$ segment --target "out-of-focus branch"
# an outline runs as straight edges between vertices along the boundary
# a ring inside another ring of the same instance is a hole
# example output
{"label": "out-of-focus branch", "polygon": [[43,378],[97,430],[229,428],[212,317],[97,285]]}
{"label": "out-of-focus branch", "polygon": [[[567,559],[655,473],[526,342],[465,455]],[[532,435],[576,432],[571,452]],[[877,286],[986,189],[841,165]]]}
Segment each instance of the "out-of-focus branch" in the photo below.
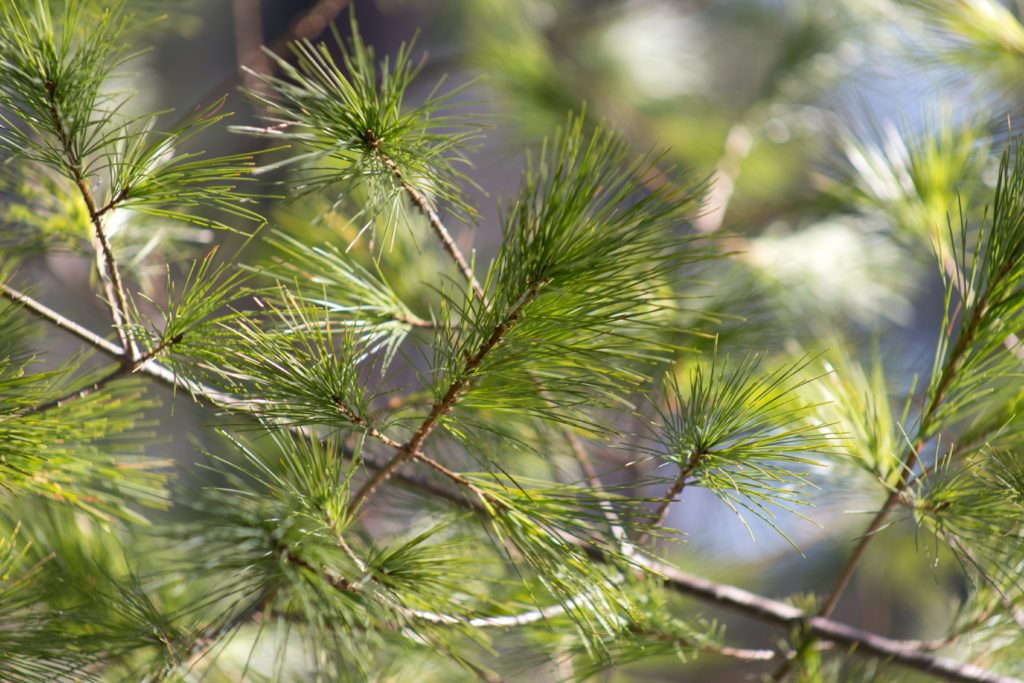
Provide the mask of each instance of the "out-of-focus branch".
{"label": "out-of-focus branch", "polygon": [[[264,43],[259,0],[234,0],[234,18],[238,69],[232,76],[215,88],[215,97],[220,97],[222,93],[240,82],[249,88],[258,83],[258,76],[270,74],[274,69],[274,63],[262,49]],[[320,35],[345,7],[349,5],[350,0],[321,0],[294,20],[283,35],[268,45],[267,49],[277,57],[286,58],[290,55],[289,44],[299,40],[311,40]],[[247,75],[246,68],[254,73]]]}
{"label": "out-of-focus branch", "polygon": [[723,155],[718,161],[705,207],[705,212],[693,220],[693,225],[699,232],[707,234],[715,232],[721,227],[736,184],[742,163],[747,158],[753,145],[754,139],[747,125],[741,121],[732,126],[726,138]]}
{"label": "out-of-focus branch", "polygon": [[251,90],[259,87],[258,74],[269,74],[273,68],[272,60],[261,50],[264,42],[260,0],[233,0],[236,60],[241,74],[242,85]]}

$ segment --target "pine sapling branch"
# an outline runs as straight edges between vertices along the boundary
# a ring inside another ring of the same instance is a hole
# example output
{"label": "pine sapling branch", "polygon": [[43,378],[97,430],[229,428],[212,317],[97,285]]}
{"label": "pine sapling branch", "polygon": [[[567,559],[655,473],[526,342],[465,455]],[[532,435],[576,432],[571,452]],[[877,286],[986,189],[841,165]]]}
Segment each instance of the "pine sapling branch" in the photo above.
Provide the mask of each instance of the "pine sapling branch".
{"label": "pine sapling branch", "polygon": [[[971,310],[971,314],[966,324],[962,329],[946,362],[928,406],[918,425],[916,438],[902,464],[901,474],[899,479],[861,537],[819,613],[824,618],[832,613],[849,582],[868,545],[885,523],[889,515],[899,502],[901,496],[911,482],[920,454],[927,445],[934,419],[979,328],[988,302],[982,299]],[[1005,268],[999,273],[1000,278],[1005,276],[1009,269]]]}
{"label": "pine sapling branch", "polygon": [[[821,617],[811,617],[794,607],[738,588],[686,573],[637,554],[631,549],[623,554],[639,566],[665,579],[667,587],[675,591],[765,622],[788,628],[806,620],[810,636],[853,648],[858,652],[922,671],[970,683],[1021,683],[1020,679],[994,675],[976,666],[922,653],[927,645],[916,641],[895,641]],[[66,330],[115,359],[123,357],[122,349],[33,299],[6,285],[0,283],[0,294],[61,329]],[[423,494],[483,513],[487,510],[482,498],[462,496],[432,481],[401,472],[392,467],[392,477]],[[235,400],[210,388],[191,384],[153,361],[143,365],[139,372],[157,379],[171,387],[187,390],[200,400],[230,408]],[[192,656],[186,666],[192,665],[204,654],[206,646],[263,612],[272,595],[266,592],[254,602],[252,609],[242,610],[245,616],[233,619],[196,639],[189,651]],[[608,561],[601,549],[587,544],[577,543],[581,551],[597,561]],[[394,461],[382,462],[365,453],[361,460],[369,467],[382,470]]]}
{"label": "pine sapling branch", "polygon": [[[72,334],[112,359],[122,362],[127,354],[123,348],[111,342],[31,297],[0,282],[0,295],[15,303],[22,305],[30,312],[51,324]],[[230,408],[235,405],[239,409],[242,402],[209,386],[188,380],[180,376],[170,369],[155,362],[153,358],[147,358],[133,370],[126,372],[120,376],[133,372],[151,377],[172,390],[182,390],[199,399],[214,405]]]}
{"label": "pine sapling branch", "polygon": [[125,354],[124,348],[113,343],[63,315],[44,305],[35,299],[4,283],[0,283],[0,295],[12,302],[20,305],[36,316],[49,323],[74,335],[91,346],[116,359],[122,359]]}
{"label": "pine sapling branch", "polygon": [[[923,652],[921,641],[900,641],[888,638],[819,616],[812,616],[791,605],[764,597],[734,586],[717,583],[645,558],[634,558],[651,571],[664,577],[668,586],[677,591],[760,620],[789,628],[802,625],[809,637],[828,641],[851,648],[856,654],[869,656],[953,681],[968,683],[1022,683],[1022,679],[995,674],[970,663],[963,663]],[[593,556],[601,551],[584,549]]]}
{"label": "pine sapling branch", "polygon": [[482,490],[472,482],[461,475],[450,470],[431,458],[422,453],[417,453],[413,456],[416,460],[434,469],[458,485],[467,489],[473,493],[480,499],[492,507],[501,507],[504,505],[492,495]]}
{"label": "pine sapling branch", "polygon": [[83,171],[83,161],[65,131],[65,124],[60,115],[55,97],[56,84],[49,80],[46,84],[49,100],[49,111],[52,126],[58,137],[65,160],[66,166],[86,206],[92,224],[96,246],[96,255],[97,271],[104,286],[107,303],[111,310],[113,325],[122,346],[125,351],[120,361],[127,366],[139,353],[126,328],[130,319],[127,298],[118,266],[108,237],[102,223],[102,214],[95,201],[88,180]]}
{"label": "pine sapling branch", "polygon": [[392,159],[379,150],[379,140],[373,131],[367,129],[364,133],[364,141],[377,159],[387,167],[415,207],[421,212],[449,255],[456,263],[459,269],[471,287],[476,296],[486,303],[486,298],[483,288],[475,277],[472,268],[427,198],[420,192],[406,181],[403,172]]}
{"label": "pine sapling branch", "polygon": [[177,335],[176,337],[166,340],[152,349],[140,355],[129,365],[122,364],[112,371],[85,387],[60,397],[37,405],[3,419],[10,419],[43,413],[54,408],[59,408],[72,402],[86,397],[100,390],[110,383],[124,377],[137,372],[147,364],[166,350],[183,339],[183,335]]}
{"label": "pine sapling branch", "polygon": [[467,358],[456,378],[451,382],[442,398],[435,402],[430,412],[407,443],[401,447],[388,463],[374,474],[357,492],[349,502],[348,513],[353,514],[366,499],[373,494],[379,485],[388,479],[395,470],[419,454],[419,448],[436,426],[443,415],[450,411],[457,401],[459,396],[472,382],[474,373],[489,353],[500,344],[509,329],[515,325],[523,308],[535,298],[544,282],[540,281],[532,284],[512,307],[502,322],[494,327],[488,339],[484,342],[473,356]]}
{"label": "pine sapling branch", "polygon": [[[849,648],[857,654],[872,657],[930,674],[965,683],[1024,683],[1024,679],[994,674],[975,665],[928,654],[936,643],[913,640],[895,640],[824,617],[811,615],[789,604],[753,593],[737,586],[717,582],[678,569],[634,552],[624,554],[638,567],[664,579],[666,587],[676,592],[766,623],[785,628],[804,625],[808,636]],[[454,504],[480,512],[486,511],[480,500],[459,496],[426,480],[417,481],[408,474],[396,472],[395,479],[413,482],[413,487],[430,495],[440,497]],[[583,553],[597,562],[609,562],[602,548],[568,538]]]}
{"label": "pine sapling branch", "polygon": [[[372,131],[368,130],[364,132],[364,140],[373,151],[377,158],[390,169],[412,202],[423,214],[446,250],[456,263],[474,293],[481,301],[485,308],[489,305],[483,288],[476,279],[471,268],[444,224],[423,195],[403,180],[402,172],[393,161],[379,151],[379,141]],[[570,444],[574,455],[584,472],[591,488],[600,489],[601,485],[599,477],[584,447],[577,435],[570,429],[566,427],[562,430]],[[627,555],[633,551],[626,532],[617,515],[607,501],[602,501],[600,505],[616,540],[623,544],[623,550]],[[540,394],[551,406],[555,403],[546,390],[541,389]],[[447,472],[442,466],[425,458],[424,463]],[[420,326],[418,320],[409,323],[415,326]],[[449,478],[455,473],[446,473]]]}
{"label": "pine sapling branch", "polygon": [[[61,398],[29,409],[26,414],[42,412],[98,390],[112,381],[132,373],[147,375],[172,389],[184,390],[200,401],[243,414],[249,414],[245,402],[201,384],[191,382],[154,362],[155,357],[181,338],[173,338],[143,355],[132,365],[119,367],[90,386]],[[0,283],[0,295],[17,304],[49,323],[74,335],[99,351],[117,360],[124,357],[123,349],[34,299],[5,284]],[[425,494],[461,504],[465,502],[462,497],[427,480],[410,475],[397,475],[405,484]],[[469,481],[422,454],[417,454],[417,459],[438,471],[456,483],[467,488],[493,505],[496,501]],[[404,445],[372,428],[367,431],[368,435],[394,449],[401,449]],[[364,453],[361,460],[372,469],[381,470],[387,465]],[[362,420],[339,404],[339,412],[355,424],[362,426]],[[315,438],[309,431],[300,427],[292,427],[291,431],[304,438]]]}

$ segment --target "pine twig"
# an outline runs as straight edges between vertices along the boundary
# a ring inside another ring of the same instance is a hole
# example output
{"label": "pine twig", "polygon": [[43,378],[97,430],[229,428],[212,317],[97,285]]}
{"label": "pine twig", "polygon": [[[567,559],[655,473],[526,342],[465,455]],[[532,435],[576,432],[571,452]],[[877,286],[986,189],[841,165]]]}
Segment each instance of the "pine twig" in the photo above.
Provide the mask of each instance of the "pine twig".
{"label": "pine twig", "polygon": [[515,325],[521,312],[526,305],[535,298],[544,282],[537,282],[532,284],[512,307],[502,322],[495,326],[490,335],[473,356],[467,358],[456,378],[451,382],[443,397],[435,402],[430,412],[407,443],[403,445],[393,457],[365,483],[350,500],[348,508],[349,515],[354,513],[395,470],[416,456],[423,442],[436,426],[443,415],[450,411],[457,401],[459,396],[470,384],[473,378],[473,373],[486,357],[503,339],[508,330]]}
{"label": "pine twig", "polygon": [[44,305],[35,299],[4,283],[0,283],[0,295],[12,302],[20,305],[33,314],[60,329],[67,331],[93,347],[114,358],[119,359],[124,356],[124,348],[113,343],[63,315]]}
{"label": "pine twig", "polygon": [[[420,210],[450,256],[455,262],[476,296],[486,308],[489,304],[484,290],[477,280],[468,262],[444,224],[423,195],[404,181],[402,173],[393,160],[380,152],[376,145],[377,139],[372,131],[368,131],[367,141],[378,158],[389,167],[414,205]],[[591,487],[598,490],[601,486],[599,477],[580,439],[571,429],[566,427],[563,432]],[[622,544],[624,554],[629,555],[634,551],[619,517],[606,500],[599,503],[615,539]],[[424,459],[425,464],[442,469],[450,479],[453,473],[449,473],[437,463]],[[540,389],[541,396],[553,406],[553,401],[544,389]]]}
{"label": "pine twig", "polygon": [[[53,325],[70,333],[99,351],[115,360],[124,362],[125,354],[124,348],[113,343],[29,296],[5,284],[0,283],[0,296],[21,305],[31,313]],[[237,399],[204,384],[191,381],[179,376],[170,369],[158,364],[152,358],[148,358],[132,372],[151,377],[172,390],[183,390],[193,396],[207,401],[214,405],[229,406],[233,403],[238,403]],[[119,376],[125,376],[127,372]]]}
{"label": "pine twig", "polygon": [[[975,302],[976,293],[967,286],[965,276],[949,258],[942,258],[943,269],[953,282],[963,301],[972,306],[970,318],[966,321],[944,366],[934,393],[917,428],[917,437],[902,464],[901,476],[860,538],[818,614],[823,617],[830,616],[849,583],[869,544],[884,526],[889,516],[903,498],[907,489],[915,479],[913,472],[927,443],[934,418],[978,329],[987,306],[985,301]],[[770,678],[777,683],[783,683],[793,670],[793,660],[787,660]],[[1019,342],[1014,335],[1012,340],[1005,337],[1004,346],[1019,359]],[[1005,276],[1007,267],[996,278]]]}
{"label": "pine twig", "polygon": [[450,470],[431,458],[422,453],[418,452],[412,456],[418,461],[434,469],[458,485],[467,489],[473,493],[479,498],[486,501],[491,507],[503,507],[502,503],[489,493],[482,490],[471,481],[459,474]]}
{"label": "pine twig", "polygon": [[[668,586],[676,591],[760,620],[786,627],[803,626],[809,636],[848,647],[856,654],[870,656],[932,675],[942,676],[947,680],[968,683],[1022,683],[1022,679],[996,674],[969,663],[965,663],[921,652],[921,641],[901,641],[888,638],[819,616],[812,616],[793,606],[755,594],[740,588],[710,581],[652,560],[634,558],[644,563],[647,569],[665,577]],[[586,549],[589,554],[600,553],[597,549]]]}
{"label": "pine twig", "polygon": [[474,274],[472,268],[427,198],[420,192],[406,181],[403,172],[391,158],[381,152],[377,146],[378,140],[372,130],[364,132],[367,143],[373,151],[374,156],[390,170],[393,176],[414,205],[427,220],[429,225],[442,244],[445,250],[454,261],[477,297],[481,299],[486,305],[486,297],[483,289]]}
{"label": "pine twig", "polygon": [[916,438],[902,465],[902,472],[899,480],[890,492],[886,500],[865,531],[847,562],[819,614],[826,617],[830,615],[836,606],[867,546],[882,527],[903,493],[912,481],[913,471],[927,443],[934,418],[977,331],[987,304],[983,301],[972,307],[970,317],[964,325],[944,366],[934,393],[918,425]]}
{"label": "pine twig", "polygon": [[[738,613],[761,622],[788,629],[802,626],[810,637],[840,645],[859,655],[872,657],[949,680],[965,683],[1024,683],[1024,679],[995,674],[975,665],[933,655],[928,652],[935,644],[916,640],[895,640],[824,617],[809,614],[789,604],[756,594],[739,587],[721,583],[689,573],[637,553],[626,556],[637,566],[663,578],[667,588],[717,607]],[[484,513],[485,509],[480,501],[459,496],[435,486],[430,495],[439,495],[454,503]],[[608,562],[603,549],[585,543],[569,540],[582,552],[595,561]],[[398,472],[394,478],[406,481],[410,475]]]}
{"label": "pine twig", "polygon": [[[652,515],[648,526],[653,527],[661,526],[671,506],[683,490],[687,479],[700,464],[702,460],[702,453],[694,452],[687,460],[686,466],[681,469],[675,480],[663,497],[658,507]],[[643,545],[650,533],[645,532],[637,541],[637,545]]]}
{"label": "pine twig", "polygon": [[[127,325],[131,318],[124,286],[112,247],[102,223],[102,214],[95,201],[88,180],[83,173],[82,162],[67,136],[54,96],[56,86],[50,81],[45,84],[49,95],[49,113],[53,127],[60,143],[67,167],[88,211],[94,234],[97,270],[105,290],[107,303],[111,311],[113,326],[124,350],[121,361],[125,365],[130,364],[138,354],[136,347],[127,330]],[[104,212],[110,207],[104,207]]]}
{"label": "pine twig", "polygon": [[112,371],[87,386],[62,396],[36,405],[4,418],[0,421],[32,415],[40,414],[52,409],[61,407],[73,401],[84,398],[100,390],[108,384],[116,380],[137,372],[147,364],[171,346],[181,341],[182,334],[172,339],[166,340],[152,349],[140,355],[130,364],[122,364]]}

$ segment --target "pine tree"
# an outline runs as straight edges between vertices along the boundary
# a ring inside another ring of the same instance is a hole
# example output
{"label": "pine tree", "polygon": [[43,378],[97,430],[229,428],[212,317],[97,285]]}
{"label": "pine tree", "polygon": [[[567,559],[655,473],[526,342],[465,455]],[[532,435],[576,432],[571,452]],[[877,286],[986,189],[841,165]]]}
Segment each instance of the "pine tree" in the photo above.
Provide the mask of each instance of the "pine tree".
{"label": "pine tree", "polygon": [[[408,94],[422,67],[411,44],[380,60],[350,21],[351,37],[295,42],[289,57],[266,52],[274,70],[251,72],[247,89],[263,120],[231,128],[251,143],[252,152],[217,156],[191,150],[202,134],[228,127],[218,102],[185,116],[135,113],[131,94],[111,87],[144,23],[123,10],[79,1],[5,0],[0,17],[0,148],[4,156],[0,289],[0,680],[513,680],[541,674],[570,679],[669,656],[692,668],[723,657],[774,680],[887,680],[914,675],[969,681],[1011,681],[1023,674],[1019,574],[1024,475],[1019,380],[1024,319],[1024,159],[1015,140],[1003,146],[992,189],[979,182],[989,152],[974,128],[946,127],[916,146],[892,132],[884,149],[850,132],[842,143],[853,174],[831,191],[852,206],[897,217],[907,248],[934,252],[944,285],[944,314],[929,373],[897,396],[890,359],[820,335],[781,347],[786,331],[758,319],[776,290],[738,293],[727,282],[784,239],[720,235],[745,128],[764,112],[753,106],[731,133],[714,179],[672,170],[667,152],[636,153],[630,141],[587,109],[565,112],[527,159],[517,194],[501,203],[501,246],[479,257],[463,251],[445,221],[474,217],[472,153],[486,128],[457,105],[463,90],[440,84],[419,102]],[[815,490],[841,490],[870,520],[854,532],[825,513],[820,524],[844,551],[826,586],[781,601],[669,563],[669,507],[691,490],[705,489],[751,525],[760,520],[785,536],[791,516],[817,519]],[[926,578],[930,561],[953,567],[966,597],[937,640],[898,640],[831,618],[866,552],[909,521]],[[106,313],[101,326],[48,305],[32,281],[33,253],[86,254]],[[145,449],[194,403],[208,426],[196,440],[197,469],[148,457]],[[972,4],[919,3],[914,11],[967,40],[978,26]],[[33,345],[39,333],[75,338],[81,349],[54,359]],[[751,643],[734,638],[733,614],[778,628]],[[279,211],[277,194],[317,207],[318,221]],[[976,180],[955,222],[944,216],[963,177]],[[225,236],[219,249],[195,253],[211,230]],[[686,599],[719,609],[727,622],[703,616]],[[960,169],[929,185],[929,171]],[[794,51],[786,71],[814,55]],[[762,347],[739,334],[748,321]]]}

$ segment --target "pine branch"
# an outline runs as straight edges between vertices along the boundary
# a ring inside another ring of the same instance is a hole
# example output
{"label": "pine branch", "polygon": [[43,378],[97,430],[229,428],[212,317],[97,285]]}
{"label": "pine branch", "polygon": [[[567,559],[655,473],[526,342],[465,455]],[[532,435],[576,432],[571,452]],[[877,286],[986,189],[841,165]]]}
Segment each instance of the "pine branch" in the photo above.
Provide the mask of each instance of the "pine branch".
{"label": "pine branch", "polygon": [[[694,453],[688,459],[686,466],[681,469],[674,482],[670,485],[648,523],[651,528],[659,527],[665,519],[671,506],[682,492],[685,486],[687,478],[691,475],[700,463],[701,457],[699,453]],[[647,531],[635,543],[642,546],[649,536]]]}
{"label": "pine branch", "polygon": [[1021,679],[991,673],[972,664],[957,662],[947,658],[930,655],[920,650],[922,643],[918,641],[899,641],[873,634],[824,617],[810,615],[788,604],[766,598],[737,587],[717,583],[651,560],[644,560],[645,568],[665,578],[668,586],[679,592],[760,620],[789,628],[803,627],[809,636],[836,643],[850,648],[855,654],[871,656],[929,674],[943,676],[948,680],[969,683],[1020,683]]}
{"label": "pine branch", "polygon": [[[933,422],[962,363],[971,346],[975,342],[990,304],[987,297],[1016,264],[1012,258],[999,267],[994,280],[987,282],[986,290],[977,294],[978,298],[968,306],[969,316],[961,328],[954,346],[945,360],[939,377],[927,406],[918,424],[915,438],[902,462],[900,477],[883,504],[862,535],[820,611],[821,616],[829,616],[837,605],[867,547],[884,524],[899,502],[901,496],[913,479],[913,473],[921,453],[932,437]],[[962,283],[956,287],[974,299],[975,293],[963,284],[966,280],[961,276],[952,278]],[[1006,176],[1001,174],[1002,182],[1006,182]]]}
{"label": "pine branch", "polygon": [[490,335],[473,356],[467,358],[464,364],[441,398],[434,403],[429,414],[422,422],[408,442],[402,446],[392,458],[365,483],[351,499],[348,508],[349,514],[353,514],[368,497],[372,495],[379,485],[388,479],[396,469],[418,455],[419,449],[423,442],[436,426],[443,415],[449,412],[458,400],[460,393],[470,385],[474,378],[474,372],[493,349],[499,345],[507,332],[514,327],[523,308],[535,298],[545,282],[534,282],[510,308],[501,322],[492,329]]}
{"label": "pine branch", "polygon": [[23,306],[27,310],[43,320],[74,335],[91,346],[120,361],[125,355],[124,347],[119,346],[98,335],[70,319],[4,283],[0,283],[0,294],[12,302]]}
{"label": "pine branch", "polygon": [[[941,676],[948,680],[969,683],[1021,683],[1023,679],[995,674],[974,665],[927,653],[936,646],[932,643],[914,640],[895,640],[824,617],[812,615],[788,604],[759,595],[738,587],[713,581],[678,569],[638,553],[628,555],[630,561],[657,576],[662,576],[668,589],[760,621],[788,629],[802,627],[808,636],[847,647],[855,654],[873,657],[928,674]],[[424,488],[422,480],[413,486],[429,495],[438,496],[458,505],[474,509],[483,514],[488,512],[479,499],[468,499],[435,487]],[[602,549],[588,544],[577,544],[578,548],[596,562],[607,562],[608,558]],[[409,474],[398,472],[395,479],[409,481]]]}
{"label": "pine branch", "polygon": [[[134,373],[147,375],[169,388],[184,390],[201,403],[235,410],[242,414],[251,414],[251,404],[205,385],[187,380],[168,369],[154,362],[154,358],[175,341],[171,340],[144,355],[131,366],[121,367],[105,376],[89,387],[47,404],[34,407],[27,412],[41,412],[78,397],[90,394],[112,381]],[[0,282],[0,295],[25,308],[47,322],[74,335],[99,351],[117,360],[123,358],[124,350],[34,299],[5,284]],[[407,474],[398,476],[402,481],[416,490],[460,504],[464,502],[463,496],[438,486],[431,481]],[[486,498],[475,485],[420,453],[415,453],[416,458],[443,474],[454,482]],[[395,450],[401,450],[403,445],[384,434],[361,423],[359,418],[349,415],[353,423],[365,427],[369,435]],[[376,471],[383,470],[389,463],[377,461],[373,455],[362,454],[365,464]],[[300,427],[291,427],[292,431],[304,438],[316,438],[310,430]]]}
{"label": "pine branch", "polygon": [[[412,202],[427,219],[429,224],[445,249],[456,263],[475,295],[482,303],[485,308],[489,306],[485,292],[473,273],[472,269],[440,218],[423,195],[406,183],[402,182],[402,188],[407,194]],[[597,491],[601,488],[600,480],[578,436],[570,428],[562,426],[562,431],[571,446],[574,456],[586,475],[590,486]],[[601,502],[613,533],[617,540],[631,550],[627,535],[618,517],[607,501]],[[469,489],[479,496],[484,494],[470,482],[449,471],[439,464],[418,453],[417,458],[442,473],[456,483]],[[380,153],[375,136],[368,129],[367,134],[369,143],[384,163],[391,168],[397,180],[402,180],[401,171],[393,161]],[[557,404],[547,391],[541,388],[539,394],[552,408]],[[532,380],[537,381],[533,373],[528,373]]]}
{"label": "pine branch", "polygon": [[377,159],[390,169],[394,177],[413,204],[427,220],[431,228],[441,242],[444,249],[455,262],[462,274],[470,285],[474,293],[478,297],[487,305],[487,300],[483,289],[474,274],[472,268],[427,198],[422,193],[405,181],[402,171],[392,159],[379,150],[379,140],[372,130],[367,129],[364,134],[365,141]]}
{"label": "pine branch", "polygon": [[[628,556],[632,562],[657,575],[665,577],[666,585],[675,591],[754,618],[788,628],[805,624],[808,635],[854,648],[856,652],[885,659],[920,671],[946,676],[951,680],[992,683],[1019,683],[1018,679],[993,675],[975,666],[925,654],[919,651],[922,644],[916,641],[895,641],[821,617],[812,617],[792,606],[754,594],[737,587],[718,583],[675,569],[631,551]],[[466,497],[411,474],[397,471],[394,458],[382,462],[367,453],[360,457],[367,466],[380,472],[390,467],[390,476],[423,494],[489,515],[483,496]],[[123,356],[120,349],[34,300],[5,285],[0,285],[3,295],[55,325],[71,332],[117,360]],[[173,387],[187,390],[195,396],[214,405],[229,407],[237,400],[205,387],[192,385],[153,362],[148,362],[138,371]],[[593,559],[604,562],[608,560],[602,549],[585,544],[577,547]],[[206,635],[202,642],[207,643],[219,639],[220,635],[237,627],[236,622],[226,631]],[[549,609],[565,609],[561,603]]]}
{"label": "pine branch", "polygon": [[[717,582],[680,570],[634,551],[628,555],[630,562],[664,579],[666,587],[674,591],[763,622],[788,629],[803,627],[808,636],[850,648],[856,654],[874,657],[929,674],[942,676],[949,680],[971,683],[1021,683],[1022,679],[994,674],[974,665],[928,654],[934,643],[912,640],[895,640],[824,617],[812,615],[791,605],[756,594],[739,587]],[[422,480],[415,482],[412,487],[428,495],[442,498],[461,507],[473,509],[482,514],[489,512],[479,498],[465,498]],[[576,547],[593,560],[606,563],[609,559],[603,550],[592,545],[577,543]],[[394,476],[397,480],[410,482],[410,475],[398,471]]]}
{"label": "pine branch", "polygon": [[110,243],[102,222],[102,214],[93,197],[88,178],[84,173],[82,160],[66,133],[65,123],[59,113],[55,93],[55,84],[51,81],[46,83],[49,100],[49,111],[52,127],[56,133],[65,159],[66,167],[86,206],[92,225],[96,244],[97,270],[106,292],[106,301],[111,310],[113,325],[125,352],[121,360],[122,364],[130,364],[138,354],[134,341],[130,338],[127,327],[131,319],[128,306],[128,302],[119,268]]}
{"label": "pine branch", "polygon": [[139,355],[129,364],[122,364],[118,367],[87,386],[57,398],[41,403],[0,420],[26,416],[40,414],[52,409],[61,407],[73,401],[84,398],[102,389],[109,383],[137,372],[158,356],[175,344],[181,341],[180,336],[165,341],[161,344]]}
{"label": "pine branch", "polygon": [[[125,350],[41,303],[37,300],[0,282],[0,295],[15,303],[22,305],[33,314],[49,323],[74,335],[94,348],[115,360],[123,362],[125,355]],[[230,405],[238,400],[206,385],[188,380],[169,369],[154,362],[152,358],[147,358],[134,372],[152,377],[166,387],[177,390],[183,390],[195,397],[200,397],[214,405]],[[123,377],[134,371],[122,372],[118,377]]]}

